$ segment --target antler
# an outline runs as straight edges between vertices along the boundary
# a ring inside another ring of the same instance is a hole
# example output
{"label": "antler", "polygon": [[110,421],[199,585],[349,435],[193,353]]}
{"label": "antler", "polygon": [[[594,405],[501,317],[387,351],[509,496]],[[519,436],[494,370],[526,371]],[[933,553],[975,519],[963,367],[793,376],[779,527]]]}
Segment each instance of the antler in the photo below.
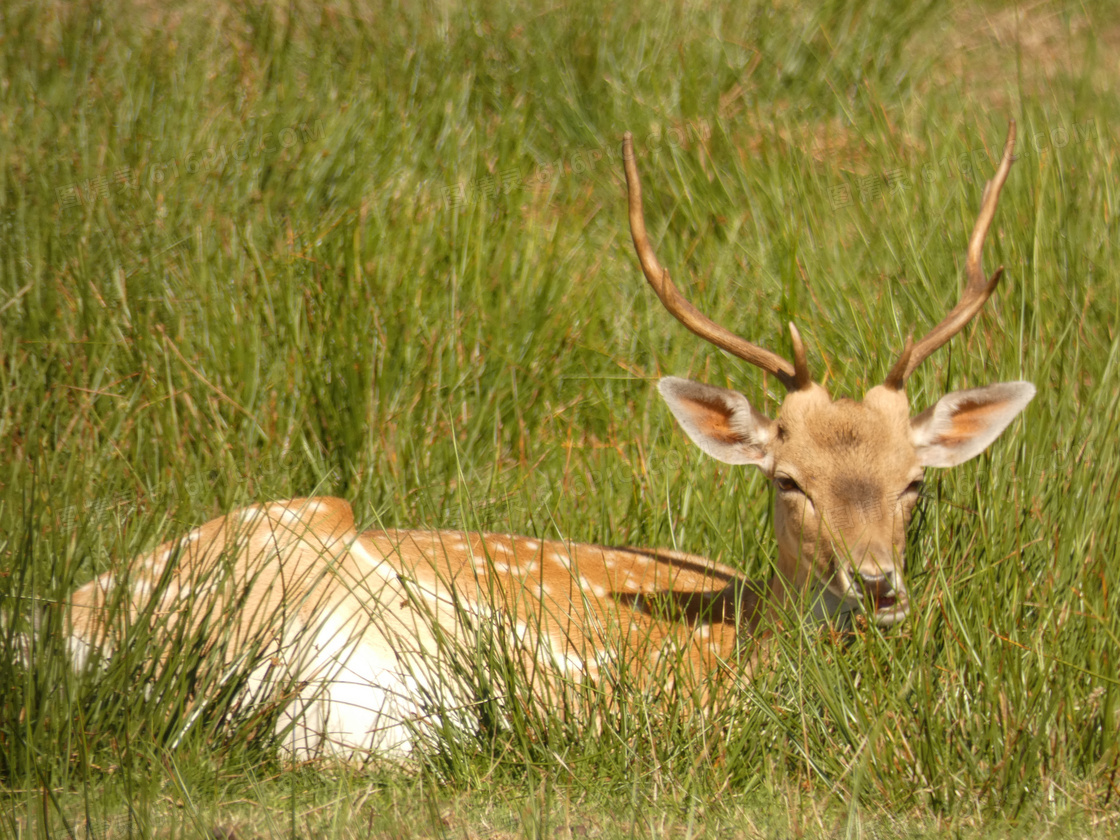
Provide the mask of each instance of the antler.
{"label": "antler", "polygon": [[671,279],[669,272],[658,261],[649,242],[644,221],[641,185],[636,165],[631,132],[625,132],[623,140],[623,158],[628,191],[629,221],[635,248],[645,276],[666,309],[694,334],[747,362],[775,375],[788,390],[799,390],[811,383],[804,346],[796,329],[790,324],[795,360],[794,365],[775,353],[745,340],[710,319],[683,297]]}
{"label": "antler", "polygon": [[912,372],[931,354],[950,340],[978,313],[991,295],[1002,276],[1003,266],[998,267],[990,278],[985,278],[982,267],[982,255],[985,239],[993,219],[1002,189],[1013,161],[1013,152],[1016,135],[1016,123],[1011,120],[1001,161],[993,177],[985,186],[980,210],[968,246],[966,267],[968,282],[960,300],[944,319],[919,342],[912,345],[909,338],[902,354],[888,375],[885,384],[896,390],[901,390]]}

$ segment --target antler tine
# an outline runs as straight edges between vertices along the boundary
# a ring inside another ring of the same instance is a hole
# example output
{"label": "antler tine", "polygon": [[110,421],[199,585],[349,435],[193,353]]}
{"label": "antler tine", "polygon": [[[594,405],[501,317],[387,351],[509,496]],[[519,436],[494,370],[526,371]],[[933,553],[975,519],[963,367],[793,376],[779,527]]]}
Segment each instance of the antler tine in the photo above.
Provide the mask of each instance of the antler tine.
{"label": "antler tine", "polygon": [[623,158],[628,191],[629,220],[634,245],[644,273],[649,283],[667,310],[692,332],[705,340],[745,361],[775,375],[788,390],[797,390],[805,386],[802,379],[787,360],[732,333],[703,314],[681,294],[671,279],[669,272],[658,261],[649,242],[644,219],[641,185],[636,165],[631,132],[625,132],[623,140]]}
{"label": "antler tine", "polygon": [[902,390],[905,385],[905,381],[913,347],[913,342],[912,335],[908,335],[901,355],[889,372],[884,384],[888,388],[897,391]]}
{"label": "antler tine", "polygon": [[812,377],[808,366],[806,351],[799,332],[793,322],[789,322],[788,327],[790,332],[792,346],[794,354],[795,388],[799,390],[806,388],[812,383]]}
{"label": "antler tine", "polygon": [[909,359],[900,358],[888,377],[887,386],[901,389],[911,374],[927,357],[950,340],[979,312],[993,292],[1003,274],[1003,266],[998,267],[990,278],[985,278],[982,266],[982,256],[985,239],[993,219],[1002,189],[1011,167],[1016,134],[1016,122],[1011,119],[1001,161],[993,177],[985,186],[981,207],[968,245],[966,265],[968,282],[959,302],[937,326],[911,348],[908,341]]}

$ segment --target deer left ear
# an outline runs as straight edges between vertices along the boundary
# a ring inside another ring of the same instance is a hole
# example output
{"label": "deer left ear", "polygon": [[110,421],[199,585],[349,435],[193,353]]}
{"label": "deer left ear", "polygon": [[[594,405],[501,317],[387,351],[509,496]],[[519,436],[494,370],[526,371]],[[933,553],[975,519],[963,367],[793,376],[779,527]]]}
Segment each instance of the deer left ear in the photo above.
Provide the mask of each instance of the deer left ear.
{"label": "deer left ear", "polygon": [[774,462],[769,446],[776,433],[776,423],[753,409],[746,398],[737,392],[675,377],[664,377],[659,384],[659,390],[679,423],[689,436],[704,452],[722,462],[735,465],[753,464],[769,476]]}
{"label": "deer left ear", "polygon": [[926,467],[952,467],[971,459],[987,448],[1025,407],[1037,392],[1031,383],[1020,381],[992,385],[987,387],[954,392],[944,396],[933,406],[911,420],[911,436],[920,464]]}

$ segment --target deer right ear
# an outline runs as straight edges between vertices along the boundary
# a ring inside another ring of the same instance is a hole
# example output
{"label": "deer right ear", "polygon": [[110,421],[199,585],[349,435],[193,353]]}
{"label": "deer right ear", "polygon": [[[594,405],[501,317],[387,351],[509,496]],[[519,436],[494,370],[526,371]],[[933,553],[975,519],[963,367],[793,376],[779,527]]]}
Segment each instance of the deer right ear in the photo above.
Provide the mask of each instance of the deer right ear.
{"label": "deer right ear", "polygon": [[999,384],[947,394],[933,406],[911,420],[911,436],[921,465],[931,467],[952,467],[964,462],[985,450],[1027,405],[1037,391],[1031,383],[1019,381]]}
{"label": "deer right ear", "polygon": [[707,454],[728,465],[753,464],[769,476],[773,466],[773,458],[768,446],[775,435],[776,425],[774,421],[755,411],[744,396],[736,392],[676,377],[666,377],[659,382],[659,390],[680,425],[694,442]]}

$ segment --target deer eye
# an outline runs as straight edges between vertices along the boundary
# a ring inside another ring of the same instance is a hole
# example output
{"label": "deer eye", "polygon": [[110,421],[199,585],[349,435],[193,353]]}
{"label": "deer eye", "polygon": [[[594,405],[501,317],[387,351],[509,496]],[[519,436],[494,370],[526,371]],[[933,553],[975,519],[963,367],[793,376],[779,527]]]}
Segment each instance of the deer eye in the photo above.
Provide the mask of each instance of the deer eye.
{"label": "deer eye", "polygon": [[775,485],[778,491],[782,493],[795,493],[804,495],[804,491],[795,480],[785,475],[780,475],[775,480]]}

